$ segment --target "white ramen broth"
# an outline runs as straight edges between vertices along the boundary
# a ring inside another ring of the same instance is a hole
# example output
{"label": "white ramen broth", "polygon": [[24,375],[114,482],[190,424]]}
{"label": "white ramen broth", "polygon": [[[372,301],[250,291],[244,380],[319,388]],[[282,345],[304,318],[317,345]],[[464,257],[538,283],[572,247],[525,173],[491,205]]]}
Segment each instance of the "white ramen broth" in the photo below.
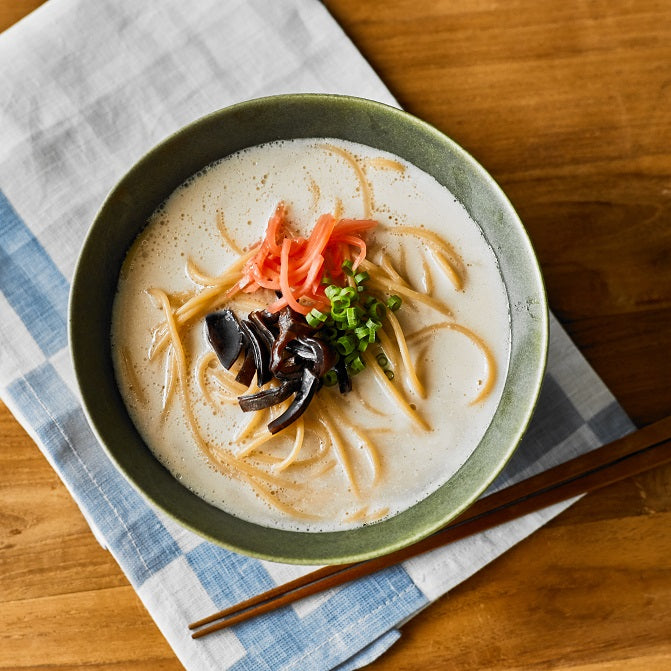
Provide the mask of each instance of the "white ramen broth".
{"label": "white ramen broth", "polygon": [[[429,495],[448,480],[472,453],[489,425],[500,400],[508,363],[510,336],[509,306],[496,260],[481,231],[454,196],[430,176],[397,157],[357,144],[325,138],[274,142],[238,152],[206,168],[182,185],[158,208],[126,256],[113,309],[112,348],[118,384],[134,424],[155,456],[182,484],[213,505],[245,520],[276,528],[311,531],[348,529],[395,515]],[[394,314],[407,342],[410,365],[405,364],[391,320],[384,318],[382,338],[389,374],[376,361],[379,343],[371,344],[366,368],[352,379],[352,391],[342,395],[337,386],[322,387],[300,420],[271,438],[266,426],[273,415],[266,411],[243,413],[236,397],[253,391],[232,384],[237,366],[227,372],[213,354],[204,329],[205,314],[228,306],[241,318],[278,300],[271,290],[225,295],[235,280],[215,280],[265,236],[267,223],[281,201],[293,235],[309,236],[320,214],[331,213],[337,218],[374,219],[378,226],[362,235],[367,245],[367,291],[385,301],[391,293],[402,297],[402,305]],[[426,392],[424,399],[412,379],[412,369]]]}

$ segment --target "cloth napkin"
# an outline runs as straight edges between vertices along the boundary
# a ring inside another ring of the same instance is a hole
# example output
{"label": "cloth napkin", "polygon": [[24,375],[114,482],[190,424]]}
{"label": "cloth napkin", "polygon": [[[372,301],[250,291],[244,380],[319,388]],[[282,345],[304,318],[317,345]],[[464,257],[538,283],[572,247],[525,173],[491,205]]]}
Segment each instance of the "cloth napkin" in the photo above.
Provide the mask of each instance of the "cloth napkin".
{"label": "cloth napkin", "polygon": [[[78,399],[68,351],[66,317],[69,285],[78,251],[97,208],[117,180],[150,147],[181,126],[213,110],[249,98],[284,92],[328,92],[350,94],[395,104],[393,97],[318,0],[222,0],[139,2],[132,0],[51,0],[0,37],[0,389],[4,401],[33,438],[73,495],[97,537],[113,554],[186,669],[354,670],[373,660],[397,640],[401,624],[529,534],[569,504],[558,505],[322,595],[198,641],[190,640],[185,624],[309,570],[247,558],[209,544],[148,506],[115,470],[89,430]],[[537,411],[521,447],[492,489],[504,486],[629,432],[633,425],[557,323],[552,318],[549,366]]]}

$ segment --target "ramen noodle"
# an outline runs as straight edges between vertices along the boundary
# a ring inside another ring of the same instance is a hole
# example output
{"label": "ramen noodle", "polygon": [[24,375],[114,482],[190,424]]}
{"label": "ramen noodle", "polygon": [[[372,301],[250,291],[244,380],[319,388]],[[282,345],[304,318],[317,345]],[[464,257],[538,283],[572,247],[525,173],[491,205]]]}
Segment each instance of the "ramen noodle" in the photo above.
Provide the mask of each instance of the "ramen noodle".
{"label": "ramen noodle", "polygon": [[[178,188],[155,212],[129,251],[121,271],[112,320],[112,348],[117,381],[132,420],[154,455],[179,481],[208,502],[239,517],[265,526],[304,531],[339,530],[372,523],[403,511],[444,484],[468,458],[489,426],[500,399],[506,375],[510,341],[509,306],[495,256],[481,231],[454,196],[429,175],[397,157],[363,145],[331,139],[304,139],[276,142],[240,151],[207,167]],[[360,354],[364,369],[352,379],[352,390],[342,394],[337,386],[321,386],[303,415],[273,436],[266,426],[291,405],[291,398],[264,411],[242,412],[237,399],[258,389],[235,382],[238,363],[226,371],[211,348],[203,325],[207,314],[228,307],[242,318],[279,300],[271,290],[240,291],[240,282],[279,203],[283,204],[290,236],[307,238],[321,214],[330,213],[337,219],[373,219],[377,225],[364,233],[366,255],[356,270],[366,273],[365,290],[378,297],[399,296],[401,308],[387,311],[374,343]]]}

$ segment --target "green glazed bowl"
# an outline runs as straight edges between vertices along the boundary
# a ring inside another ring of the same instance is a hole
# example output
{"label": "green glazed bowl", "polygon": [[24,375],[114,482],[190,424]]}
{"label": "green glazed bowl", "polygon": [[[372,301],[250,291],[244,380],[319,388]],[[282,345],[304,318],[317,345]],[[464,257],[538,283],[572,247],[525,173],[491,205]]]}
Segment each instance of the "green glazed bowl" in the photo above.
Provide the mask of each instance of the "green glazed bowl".
{"label": "green glazed bowl", "polygon": [[[71,353],[85,411],[96,435],[119,470],[155,506],[210,541],[239,552],[274,561],[310,564],[347,563],[385,554],[418,541],[443,527],[475,501],[502,469],[518,445],[533,412],[545,369],[548,335],[547,304],[540,270],[527,234],[511,204],[496,183],[470,155],[435,128],[398,109],[367,100],[335,95],[302,94],[277,96],[249,101],[212,113],[178,131],[145,155],[112,190],[94,221],[81,252],[71,290],[69,324]],[[365,144],[400,156],[435,177],[458,198],[483,231],[499,261],[511,311],[511,350],[509,367],[501,402],[482,440],[458,472],[430,496],[395,517],[354,530],[314,533],[270,529],[242,520],[213,507],[181,485],[153,456],[131,422],[115,381],[110,346],[111,311],[123,257],[153,211],[179,185],[208,164],[242,148],[276,140],[304,137],[334,137]]]}

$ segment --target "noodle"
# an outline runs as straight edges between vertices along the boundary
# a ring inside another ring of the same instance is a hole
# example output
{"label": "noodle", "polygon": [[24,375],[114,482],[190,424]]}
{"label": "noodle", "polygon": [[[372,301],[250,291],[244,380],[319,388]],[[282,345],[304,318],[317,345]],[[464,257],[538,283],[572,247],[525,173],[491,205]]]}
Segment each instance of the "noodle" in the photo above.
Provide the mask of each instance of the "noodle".
{"label": "noodle", "polygon": [[375,485],[379,479],[381,468],[379,453],[375,445],[364,435],[356,428],[354,424],[347,420],[336,404],[329,404],[327,412],[332,414],[335,418],[339,426],[347,427],[348,431],[356,435],[359,439],[366,453],[372,470],[373,476],[372,484]]}
{"label": "noodle", "polygon": [[439,263],[455,286],[455,288],[459,290],[463,288],[463,280],[458,269],[451,265],[445,256],[452,258],[462,272],[464,268],[463,260],[453,247],[434,232],[419,227],[407,226],[398,226],[393,229],[395,233],[409,234],[424,240],[437,251],[436,257]]}
{"label": "noodle", "polygon": [[248,389],[234,379],[234,378],[229,372],[222,368],[222,370],[212,371],[210,376],[214,383],[222,390],[232,397],[236,398],[240,395],[248,391]]}
{"label": "noodle", "polygon": [[387,317],[393,329],[404,365],[410,381],[410,384],[415,393],[422,398],[426,398],[426,390],[418,378],[416,372],[415,367],[411,359],[404,335],[400,325],[393,311],[388,311]]}
{"label": "noodle", "polygon": [[160,303],[164,311],[172,350],[176,358],[178,389],[180,395],[187,424],[196,442],[213,464],[227,467],[235,472],[235,467],[245,474],[255,476],[273,484],[288,486],[286,483],[260,470],[239,462],[234,467],[229,459],[219,450],[213,451],[211,447],[203,438],[198,430],[197,425],[189,399],[187,376],[187,365],[182,343],[178,333],[174,317],[167,295],[163,291],[156,289],[150,289],[152,294]]}
{"label": "noodle", "polygon": [[374,270],[373,264],[362,264],[362,267],[370,273],[369,283],[376,287],[385,291],[390,294],[397,294],[424,304],[432,308],[446,316],[451,317],[452,312],[445,304],[430,296],[418,292],[405,286],[380,277],[379,273]]}
{"label": "noodle", "polygon": [[206,287],[220,286],[222,282],[221,276],[216,277],[208,275],[199,268],[191,258],[188,258],[186,264],[186,272],[188,277],[196,284]]}
{"label": "noodle", "polygon": [[399,162],[394,160],[382,157],[372,158],[366,159],[364,165],[383,170],[390,170],[402,173],[405,173],[406,167]]}
{"label": "noodle", "polygon": [[174,392],[176,385],[176,369],[172,350],[170,350],[167,355],[167,360],[165,368],[165,379],[163,389],[161,412],[161,420],[165,421],[167,410],[174,396]]}
{"label": "noodle", "polygon": [[[274,466],[283,461],[287,457],[283,457],[268,453],[269,452],[256,451],[255,455],[250,455],[250,458],[258,462]],[[316,464],[322,461],[324,455],[320,453],[312,456],[294,460],[291,465],[293,469],[300,468],[307,468]]]}
{"label": "noodle", "polygon": [[338,461],[350,484],[351,490],[356,499],[360,497],[360,493],[353,474],[351,464],[345,450],[339,431],[333,423],[326,418],[323,405],[320,400],[315,399],[312,403],[317,402],[321,417],[319,419],[331,438],[332,446]]}
{"label": "noodle", "polygon": [[243,251],[229,235],[225,222],[224,213],[219,209],[216,214],[216,218],[217,228],[222,238],[226,244],[232,251],[240,256],[243,256]]}
{"label": "noodle", "polygon": [[293,447],[289,455],[281,463],[277,464],[274,468],[276,472],[280,472],[284,470],[293,463],[294,463],[303,445],[304,435],[304,420],[300,417],[296,422],[296,434]]}
{"label": "noodle", "polygon": [[339,155],[352,167],[359,182],[363,200],[363,218],[368,220],[371,216],[372,208],[372,202],[370,190],[370,186],[363,171],[356,158],[349,152],[339,147],[329,144],[325,144],[321,146],[327,150]]}
{"label": "noodle", "polygon": [[433,284],[433,280],[429,266],[424,258],[422,261],[422,281],[424,293],[429,294],[433,293],[434,286]]}
{"label": "noodle", "polygon": [[463,287],[463,281],[456,270],[449,262],[442,253],[434,250],[430,250],[431,255],[450,280],[455,288],[460,291]]}
{"label": "noodle", "polygon": [[268,410],[254,412],[248,423],[234,436],[235,441],[239,442],[247,439],[260,424],[264,422],[268,414]]}
{"label": "noodle", "polygon": [[413,423],[424,430],[430,430],[429,426],[426,422],[407,402],[377,364],[373,356],[369,351],[364,351],[363,356],[364,362],[373,372],[380,385],[397,403],[399,407]]}
{"label": "noodle", "polygon": [[[444,425],[438,395],[416,409],[414,399],[427,399],[426,379],[431,380],[427,351],[437,343],[430,338],[438,330],[452,330],[466,337],[484,358],[485,373],[468,405],[478,404],[491,394],[496,384],[498,343],[493,349],[477,334],[453,320],[453,311],[441,300],[443,291],[463,290],[466,273],[464,261],[451,244],[432,231],[412,225],[390,225],[388,233],[402,237],[391,244],[393,258],[379,246],[369,246],[377,262],[365,257],[367,240],[347,241],[353,220],[342,222],[343,249],[325,261],[337,284],[341,284],[340,262],[348,256],[358,279],[348,275],[344,283],[362,292],[361,313],[374,320],[367,343],[357,342],[368,379],[360,387],[356,381],[349,400],[319,391],[303,416],[273,435],[266,425],[286,411],[298,397],[293,395],[272,407],[238,415],[224,405],[238,405],[240,397],[279,384],[277,378],[260,388],[256,377],[248,387],[235,380],[242,356],[227,370],[213,351],[202,353],[204,335],[196,330],[207,314],[229,305],[239,314],[264,309],[275,300],[268,275],[254,280],[249,261],[277,242],[285,255],[301,253],[305,238],[282,238],[269,223],[264,240],[245,252],[227,230],[224,211],[216,209],[216,225],[224,245],[239,256],[218,275],[207,273],[207,262],[186,255],[192,250],[178,247],[173,266],[184,267],[189,283],[173,294],[156,288],[146,290],[162,312],[152,327],[148,358],[156,365],[155,375],[164,375],[160,416],[163,434],[177,429],[189,444],[193,435],[195,456],[205,458],[217,472],[240,483],[245,496],[236,491],[231,500],[256,503],[254,496],[280,513],[297,519],[334,521],[343,514],[347,523],[374,522],[390,514],[390,484],[396,487],[397,472],[410,464],[402,439]],[[325,169],[339,171],[350,188],[356,177],[356,200],[361,194],[364,218],[369,220],[375,208],[376,170],[390,171],[381,183],[384,188],[402,188],[406,181],[400,177],[413,167],[385,157],[367,158],[330,144],[319,144],[318,154],[324,162],[323,149],[333,154]],[[302,230],[305,206],[315,214],[325,202],[333,203],[334,227],[346,215],[339,189],[322,188],[305,165],[302,170],[309,193],[296,199],[297,230]],[[118,355],[123,376],[141,404],[149,404],[126,347]],[[303,283],[319,287],[321,266],[308,259],[295,273]],[[442,335],[442,340],[461,349],[478,368],[480,359],[469,343]],[[280,300],[293,293],[287,262],[279,272]],[[436,452],[411,468],[422,476],[436,460]],[[413,221],[412,215],[387,209],[390,221]],[[397,296],[403,299],[403,317],[384,307],[387,295],[394,298],[386,304],[396,310]],[[416,316],[419,328],[409,335],[402,330]],[[344,501],[319,507],[334,488],[333,497]],[[481,301],[478,287],[490,286],[476,281],[475,299],[467,307]],[[176,396],[181,414],[170,414]],[[375,499],[365,498],[376,485]],[[366,399],[368,389],[379,404]],[[309,307],[301,293],[299,306]],[[152,310],[145,298],[141,310]],[[277,321],[269,327],[277,337]],[[245,356],[249,356],[249,340],[245,340]],[[154,377],[151,383],[158,388],[161,379]],[[281,220],[287,232],[292,222]],[[461,296],[455,306],[462,314]],[[222,439],[220,418],[226,422]],[[316,336],[330,343],[330,335]],[[415,220],[424,219],[421,207]],[[378,221],[378,231],[387,229]]]}
{"label": "noodle", "polygon": [[393,281],[403,286],[408,286],[407,281],[397,272],[387,254],[382,253],[380,260],[379,267],[382,268],[389,278]]}
{"label": "noodle", "polygon": [[[274,435],[265,429],[259,433],[254,433],[268,418],[280,414],[289,406],[290,398],[269,410],[256,411],[233,439],[239,443],[249,440],[233,457],[235,464],[219,449],[213,450],[199,433],[189,398],[186,359],[178,328],[216,308],[239,280],[242,267],[251,253],[239,257],[221,276],[213,277],[203,273],[190,258],[187,263],[187,272],[193,283],[206,287],[192,294],[174,312],[166,293],[156,289],[148,290],[160,305],[165,315],[165,322],[155,333],[151,357],[168,345],[163,407],[165,412],[176,387],[181,399],[187,423],[199,446],[212,462],[233,470],[265,501],[280,511],[298,518],[311,519],[316,518],[281,501],[261,480],[274,486],[287,487],[286,482],[241,461],[275,439],[287,435],[286,430]],[[379,481],[381,470],[380,455],[374,443],[346,418],[336,404],[327,406],[316,399],[313,403],[320,415],[316,420],[324,433],[319,445],[335,454],[336,460],[328,460],[310,477],[320,477],[339,463],[354,497],[360,498],[360,490],[341,430],[355,437],[366,455],[372,474],[371,487]],[[394,344],[383,327],[377,332],[381,347],[393,368],[399,370],[399,355],[412,392],[426,399],[426,391],[419,378],[408,348],[409,342],[422,340],[436,329],[448,328],[466,335],[484,354],[488,373],[485,384],[471,404],[480,402],[492,391],[495,375],[495,362],[486,344],[467,328],[451,322],[444,322],[425,327],[406,338],[396,316],[390,310],[386,316],[396,339]],[[431,296],[432,283],[429,268],[423,260],[424,293],[416,292],[395,268],[387,254],[382,254],[378,265],[366,259],[361,265],[370,275],[370,284],[387,292],[400,294],[410,301],[425,305],[451,317],[449,308]],[[217,406],[209,388],[210,379],[222,389],[217,397],[220,402],[235,403],[239,394],[251,391],[236,381],[232,372],[224,369],[211,370],[217,359],[213,351],[200,357],[195,372],[195,382],[208,403]],[[293,444],[285,457],[260,452],[254,459],[268,463],[275,473],[281,473],[291,466],[308,467],[319,459],[319,454],[302,460],[297,459],[305,443],[305,421],[301,417],[293,426]],[[363,352],[363,359],[380,385],[405,415],[418,427],[429,431],[429,425],[406,400],[377,363],[370,352]],[[422,237],[429,243],[431,254],[455,286],[461,280],[443,254],[453,252],[448,244],[438,245],[430,233],[411,227],[399,227],[398,230]],[[369,514],[367,505],[348,517],[348,521],[375,521],[388,513],[386,507]],[[365,180],[355,159],[349,155],[345,158],[354,166],[363,185]],[[375,414],[383,414],[369,404],[359,395],[362,405]],[[235,244],[221,232],[228,245],[235,249]],[[312,192],[318,200],[318,192]]]}
{"label": "noodle", "polygon": [[474,405],[485,399],[492,391],[496,377],[497,368],[495,359],[489,348],[483,340],[469,329],[459,324],[452,322],[444,322],[425,327],[407,337],[408,341],[415,341],[420,340],[433,333],[437,329],[444,328],[454,330],[464,335],[472,341],[484,355],[487,371],[487,379],[477,396],[471,401],[469,405]]}
{"label": "noodle", "polygon": [[148,402],[147,398],[139,381],[136,373],[130,361],[130,356],[127,348],[123,347],[121,351],[121,357],[123,374],[126,379],[129,386],[132,390],[135,396],[141,404],[146,406]]}
{"label": "noodle", "polygon": [[172,357],[174,357],[177,376],[177,387],[181,396],[188,424],[192,427],[195,426],[195,421],[189,401],[187,378],[188,371],[185,354],[175,321],[173,312],[166,293],[158,289],[150,289],[149,293],[158,300],[165,314],[168,336],[170,340]]}
{"label": "noodle", "polygon": [[326,462],[325,462],[322,468],[313,474],[313,477],[317,478],[321,477],[331,470],[335,467],[337,462],[332,459]]}
{"label": "noodle", "polygon": [[391,366],[394,371],[400,368],[397,355],[399,354],[398,350],[393,344],[383,325],[376,333],[383,351]]}
{"label": "noodle", "polygon": [[245,457],[262,445],[276,437],[268,431],[262,431],[258,437],[255,437],[253,441],[247,445],[236,454],[236,458],[240,459]]}
{"label": "noodle", "polygon": [[225,470],[220,471],[220,472],[242,478],[246,475],[257,478],[279,487],[295,489],[298,485],[289,481],[274,476],[258,468],[239,460],[234,460],[219,448],[213,448],[209,445],[199,436],[204,452],[213,465],[218,466],[224,466],[232,472]]}
{"label": "noodle", "polygon": [[[197,380],[200,388],[206,387],[205,372],[209,370],[210,375],[209,378],[218,388],[217,398],[222,402],[226,404],[237,404],[241,394],[250,393],[250,389],[257,390],[256,386],[248,388],[241,384],[236,380],[231,372],[222,367],[216,370],[208,369],[206,363],[201,359],[197,373]],[[217,361],[216,355],[212,352],[203,356],[208,356],[207,364]],[[206,398],[211,396],[204,390]]]}
{"label": "noodle", "polygon": [[206,372],[210,365],[216,358],[215,352],[208,352],[201,357],[197,365],[197,369],[196,378],[198,387],[208,403],[211,405],[215,405],[215,404],[207,386],[205,376],[206,376]]}
{"label": "noodle", "polygon": [[245,477],[244,479],[253,490],[265,501],[282,512],[292,517],[300,519],[315,520],[319,519],[319,516],[303,512],[278,500],[266,487],[264,487],[249,477]]}
{"label": "noodle", "polygon": [[[351,393],[356,394],[357,402],[369,412],[378,416],[382,417],[386,416],[384,412],[370,404],[359,392],[353,389]],[[378,335],[380,332],[378,330]]]}
{"label": "noodle", "polygon": [[[228,290],[232,289],[241,278],[241,270],[248,259],[252,257],[256,250],[252,249],[238,258],[220,275],[213,279],[216,283],[204,289],[185,302],[175,311],[174,316],[177,326],[183,326],[194,319],[200,318],[219,307],[228,300]],[[163,350],[169,340],[165,323],[155,331],[149,354],[150,361]]]}

